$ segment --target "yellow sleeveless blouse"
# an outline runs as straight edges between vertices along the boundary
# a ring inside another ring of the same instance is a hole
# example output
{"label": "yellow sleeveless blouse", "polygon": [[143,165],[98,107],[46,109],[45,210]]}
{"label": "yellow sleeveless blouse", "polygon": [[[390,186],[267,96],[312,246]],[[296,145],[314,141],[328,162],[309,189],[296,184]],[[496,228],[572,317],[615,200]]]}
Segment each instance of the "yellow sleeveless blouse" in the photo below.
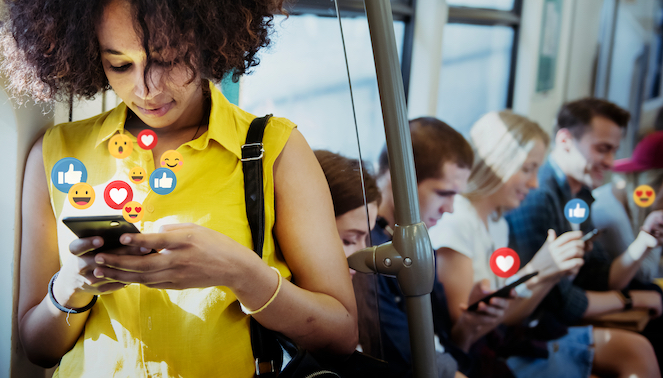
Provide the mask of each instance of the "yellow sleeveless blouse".
{"label": "yellow sleeveless blouse", "polygon": [[[183,165],[176,174],[177,182],[173,193],[160,195],[151,191],[148,178],[142,184],[134,184],[128,177],[132,168],[140,165],[150,175],[155,169],[155,159],[150,151],[139,148],[134,136],[123,130],[128,108],[123,104],[110,111],[87,120],[55,126],[46,132],[43,142],[43,155],[51,202],[56,219],[60,261],[72,257],[67,246],[77,237],[60,221],[67,216],[120,215],[122,210],[112,210],[104,201],[104,189],[109,182],[119,180],[129,183],[133,191],[133,200],[141,203],[145,211],[143,220],[135,224],[142,233],[156,233],[161,225],[191,222],[217,231],[252,249],[252,241],[245,210],[244,185],[240,149],[254,116],[229,103],[219,90],[211,84],[212,100],[209,130],[198,138],[182,145],[177,150],[183,157]],[[54,377],[249,377],[255,374],[249,332],[249,318],[240,309],[235,294],[225,287],[179,290],[161,290],[133,284],[125,288],[100,297],[92,309],[83,332],[75,345],[62,359]],[[291,274],[275,243],[272,231],[275,222],[273,166],[295,126],[286,119],[272,117],[266,129],[264,139],[264,182],[266,225],[263,261],[279,269],[285,279],[290,279]],[[96,198],[90,209],[80,210],[73,207],[65,194],[56,188],[50,180],[52,167],[64,157],[76,157],[87,167],[87,183],[94,188]],[[109,153],[108,140],[119,132],[129,136],[135,144],[131,156],[118,160]]]}

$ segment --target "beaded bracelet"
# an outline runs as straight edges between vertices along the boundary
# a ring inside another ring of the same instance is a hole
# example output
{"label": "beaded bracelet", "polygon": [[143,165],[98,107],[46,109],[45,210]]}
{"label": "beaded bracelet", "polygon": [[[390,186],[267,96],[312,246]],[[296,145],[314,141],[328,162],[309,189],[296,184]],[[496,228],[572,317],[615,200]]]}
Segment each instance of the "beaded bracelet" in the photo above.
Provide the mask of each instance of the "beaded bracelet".
{"label": "beaded bracelet", "polygon": [[247,308],[240,302],[240,307],[242,311],[243,312],[248,315],[252,315],[258,313],[262,311],[275,300],[276,297],[280,290],[282,283],[282,276],[280,272],[277,268],[273,267],[271,267],[273,270],[277,272],[278,278],[278,282],[277,287],[274,293],[268,301],[262,306],[259,309],[252,311]]}
{"label": "beaded bracelet", "polygon": [[89,304],[83,307],[79,308],[69,308],[65,307],[58,303],[54,296],[53,289],[54,282],[60,272],[56,272],[49,282],[48,289],[48,293],[51,300],[55,307],[61,311],[70,314],[78,314],[83,313],[91,309],[97,301],[98,297],[99,296],[95,295]]}

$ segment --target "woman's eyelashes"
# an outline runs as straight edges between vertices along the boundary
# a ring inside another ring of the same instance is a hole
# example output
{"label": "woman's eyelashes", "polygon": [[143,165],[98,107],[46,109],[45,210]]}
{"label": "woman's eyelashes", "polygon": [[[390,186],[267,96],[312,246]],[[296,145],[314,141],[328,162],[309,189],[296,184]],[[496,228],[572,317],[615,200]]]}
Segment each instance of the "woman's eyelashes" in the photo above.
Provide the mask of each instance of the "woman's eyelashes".
{"label": "woman's eyelashes", "polygon": [[110,65],[110,69],[113,71],[118,72],[124,72],[128,70],[131,66],[131,63],[127,63],[129,64],[126,64],[119,66]]}

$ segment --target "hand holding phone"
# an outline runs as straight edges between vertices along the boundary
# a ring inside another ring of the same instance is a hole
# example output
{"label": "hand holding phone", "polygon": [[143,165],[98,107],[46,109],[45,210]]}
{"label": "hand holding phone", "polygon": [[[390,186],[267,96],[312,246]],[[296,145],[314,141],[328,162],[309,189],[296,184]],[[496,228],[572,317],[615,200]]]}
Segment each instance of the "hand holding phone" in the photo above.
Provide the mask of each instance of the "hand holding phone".
{"label": "hand holding phone", "polygon": [[600,236],[603,231],[603,229],[593,229],[593,230],[584,235],[581,239],[585,243],[594,241],[598,236]]}
{"label": "hand holding phone", "polygon": [[488,304],[491,298],[496,297],[504,298],[508,298],[512,289],[521,284],[538,275],[538,271],[533,273],[529,274],[522,277],[516,281],[488,295],[468,307],[467,311],[477,311],[479,303],[482,302]]}
{"label": "hand holding phone", "polygon": [[[121,215],[113,216],[66,217],[62,221],[69,228],[80,238],[85,238],[99,236],[103,238],[104,242],[102,246],[96,249],[78,254],[78,256],[91,252],[97,253],[125,247],[120,241],[120,236],[126,233],[141,233],[134,224],[127,222]],[[155,253],[154,249],[151,253]]]}

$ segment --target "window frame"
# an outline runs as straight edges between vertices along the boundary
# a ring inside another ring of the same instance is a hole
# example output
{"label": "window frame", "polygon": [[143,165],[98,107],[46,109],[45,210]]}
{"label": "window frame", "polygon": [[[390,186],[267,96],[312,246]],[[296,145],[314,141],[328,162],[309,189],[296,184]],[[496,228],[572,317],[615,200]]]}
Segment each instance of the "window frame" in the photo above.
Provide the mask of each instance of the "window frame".
{"label": "window frame", "polygon": [[517,60],[523,2],[523,0],[514,0],[514,4],[512,9],[508,11],[504,10],[459,6],[449,6],[448,23],[465,24],[489,26],[508,26],[514,30],[508,81],[506,108],[512,108],[514,96]]}
{"label": "window frame", "polygon": [[[411,70],[413,44],[416,0],[391,0],[392,14],[394,21],[401,21],[405,24],[401,56],[401,71],[405,93],[405,97],[407,102]],[[337,17],[335,10],[330,11],[330,0],[299,0],[299,1],[286,7],[286,11],[291,15],[298,15],[311,14],[323,17]],[[363,0],[337,0],[339,11],[341,17],[365,17],[366,14]]]}

